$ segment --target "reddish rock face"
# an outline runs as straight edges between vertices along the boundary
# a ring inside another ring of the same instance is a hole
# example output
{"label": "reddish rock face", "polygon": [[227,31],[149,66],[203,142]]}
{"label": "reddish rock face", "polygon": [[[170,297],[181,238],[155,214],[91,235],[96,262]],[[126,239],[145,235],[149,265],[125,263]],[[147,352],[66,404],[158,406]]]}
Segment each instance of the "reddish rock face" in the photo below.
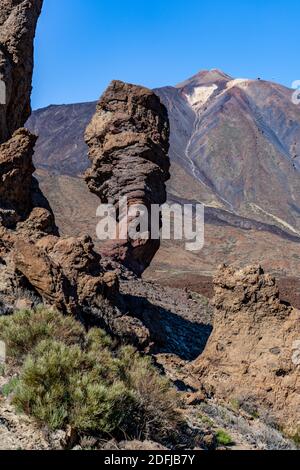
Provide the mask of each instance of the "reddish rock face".
{"label": "reddish rock face", "polygon": [[1,92],[0,115],[0,154],[0,225],[7,227],[15,227],[18,222],[25,221],[35,206],[45,210],[44,214],[39,213],[39,226],[47,232],[56,232],[53,215],[46,200],[39,190],[37,182],[32,176],[35,169],[32,162],[32,157],[36,140],[34,135],[22,128],[31,112],[30,101],[33,66],[33,43],[37,21],[41,11],[43,0],[0,0],[0,70]]}
{"label": "reddish rock face", "polygon": [[[151,214],[151,204],[163,204],[166,200],[166,190],[165,183],[169,178],[169,168],[170,164],[168,156],[169,144],[169,122],[166,108],[161,103],[159,98],[151,91],[145,88],[117,81],[113,81],[99,101],[96,112],[86,131],[85,138],[90,150],[89,155],[92,165],[85,176],[89,189],[99,197],[103,203],[111,203],[118,209],[120,198],[127,197],[129,207],[134,205],[143,204]],[[110,243],[105,244],[104,253],[121,262],[139,275],[148,267],[159,246],[159,240],[132,240],[129,236],[126,240],[118,239]],[[148,229],[150,229],[150,216]],[[122,226],[122,220],[118,220]]]}
{"label": "reddish rock face", "polygon": [[300,329],[300,312],[280,301],[278,287],[274,278],[264,273],[261,267],[253,266],[238,270],[230,267],[222,266],[214,279],[215,294],[214,301],[215,310],[213,332],[202,355],[194,363],[193,370],[209,394],[228,402],[233,401],[243,408],[256,414],[269,417],[290,435],[295,434],[299,428],[300,416],[299,370],[300,364],[294,350],[299,349]]}

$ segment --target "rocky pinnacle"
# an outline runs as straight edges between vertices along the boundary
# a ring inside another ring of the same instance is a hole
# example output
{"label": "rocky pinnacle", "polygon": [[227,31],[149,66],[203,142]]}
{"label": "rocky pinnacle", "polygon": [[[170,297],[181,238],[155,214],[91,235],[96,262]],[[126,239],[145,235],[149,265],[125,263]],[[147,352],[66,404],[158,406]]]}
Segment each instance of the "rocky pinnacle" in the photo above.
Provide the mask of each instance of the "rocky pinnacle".
{"label": "rocky pinnacle", "polygon": [[31,113],[30,98],[32,86],[33,58],[33,41],[35,34],[37,21],[41,11],[43,0],[0,0],[0,73],[1,89],[0,112],[0,143],[6,141],[19,128],[23,126]]}
{"label": "rocky pinnacle", "polygon": [[[89,157],[93,166],[87,171],[85,176],[89,189],[99,197],[102,203],[111,203],[117,208],[121,198],[127,196],[128,206],[143,204],[151,214],[151,204],[162,205],[166,200],[166,190],[165,183],[169,178],[169,171],[170,163],[168,155],[169,145],[169,121],[166,109],[155,94],[146,88],[117,81],[113,81],[100,99],[94,116],[86,131],[85,139],[89,147]],[[160,245],[159,239],[135,240],[129,238],[125,240],[118,239],[109,243],[104,244],[103,253],[122,263],[138,275],[142,274],[149,265]],[[118,220],[120,225],[123,221]]]}

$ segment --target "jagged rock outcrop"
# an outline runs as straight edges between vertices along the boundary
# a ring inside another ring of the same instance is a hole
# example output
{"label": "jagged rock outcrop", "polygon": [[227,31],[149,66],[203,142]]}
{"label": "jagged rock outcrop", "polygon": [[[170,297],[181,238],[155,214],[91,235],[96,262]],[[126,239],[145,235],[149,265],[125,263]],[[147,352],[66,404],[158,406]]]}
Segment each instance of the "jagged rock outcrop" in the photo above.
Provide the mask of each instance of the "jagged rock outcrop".
{"label": "jagged rock outcrop", "polygon": [[[169,176],[169,168],[170,164],[168,156],[169,144],[169,122],[166,108],[161,103],[159,98],[151,91],[145,88],[117,81],[113,81],[99,101],[96,112],[86,131],[85,139],[89,147],[89,155],[92,165],[85,176],[89,189],[99,197],[103,203],[111,203],[118,209],[120,198],[127,197],[129,207],[141,204],[145,206],[151,215],[151,204],[163,204],[166,200],[166,192],[165,183]],[[128,236],[127,240],[118,239],[110,243],[106,243],[103,250],[105,254],[122,263],[139,275],[148,267],[160,244],[158,239],[142,239],[134,240]],[[118,220],[120,227],[124,223],[124,219]],[[150,231],[150,216],[148,229]]]}
{"label": "jagged rock outcrop", "polygon": [[17,129],[23,126],[30,114],[31,110],[30,101],[33,64],[33,42],[37,21],[41,11],[43,0],[0,0],[0,80],[5,83],[6,95],[6,103],[0,104],[0,144],[9,138]]}
{"label": "jagged rock outcrop", "polygon": [[230,267],[222,266],[214,279],[215,293],[214,302],[215,310],[213,331],[204,352],[193,364],[193,370],[201,381],[207,392],[215,397],[236,404],[257,415],[266,417],[290,435],[296,434],[299,430],[300,420],[300,361],[295,360],[295,349],[300,339],[300,312],[288,305],[280,301],[278,288],[275,280],[272,276],[265,274],[260,266],[254,266],[239,270]]}
{"label": "jagged rock outcrop", "polygon": [[62,312],[79,316],[85,323],[98,325],[143,347],[149,341],[149,333],[139,320],[128,315],[119,292],[119,284],[117,274],[112,270],[108,272],[101,266],[101,258],[94,250],[92,240],[87,235],[80,238],[61,238],[56,227],[54,217],[50,207],[33,175],[35,170],[32,161],[36,137],[26,130],[22,128],[30,112],[30,98],[33,61],[33,41],[36,23],[42,6],[42,0],[1,0],[0,23],[0,79],[5,81],[6,86],[7,104],[0,107],[0,315],[13,313],[17,308],[30,308],[40,303],[57,308]]}
{"label": "jagged rock outcrop", "polygon": [[[55,226],[53,214],[46,199],[42,194],[36,180],[33,176],[35,169],[32,162],[32,157],[36,140],[35,136],[25,129],[21,128],[15,132],[9,141],[0,145],[0,225],[7,227],[15,227],[17,223],[25,220],[29,217],[28,223],[32,223],[34,218],[40,221],[36,225],[46,233],[57,233],[57,229]],[[41,219],[44,219],[43,227],[41,227]],[[33,208],[40,208],[36,210],[32,214]]]}

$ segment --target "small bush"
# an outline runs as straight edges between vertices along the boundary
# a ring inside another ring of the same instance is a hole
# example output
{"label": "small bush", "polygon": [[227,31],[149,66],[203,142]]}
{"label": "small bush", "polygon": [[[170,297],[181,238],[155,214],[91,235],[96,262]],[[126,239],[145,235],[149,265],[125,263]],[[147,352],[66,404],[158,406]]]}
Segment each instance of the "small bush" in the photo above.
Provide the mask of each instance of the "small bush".
{"label": "small bush", "polygon": [[219,430],[216,432],[216,436],[217,442],[219,445],[229,446],[234,445],[234,442],[231,436],[223,430]]}
{"label": "small bush", "polygon": [[[27,352],[14,392],[13,401],[18,410],[33,416],[41,423],[45,423],[52,429],[62,429],[69,425],[79,432],[115,435],[122,432],[122,436],[137,437],[165,436],[174,431],[180,421],[179,415],[176,410],[179,404],[178,395],[165,378],[161,376],[148,358],[142,357],[131,347],[118,348],[102,330],[93,327],[87,334],[74,318],[62,317],[59,313],[40,310],[34,313],[24,312],[8,318],[4,321],[5,328],[1,330],[0,337],[8,343],[9,354],[18,359]],[[21,333],[26,321],[30,332]],[[39,326],[33,323],[39,318]],[[30,344],[25,344],[28,337]]]}
{"label": "small bush", "polygon": [[103,380],[101,372],[102,368],[92,363],[89,353],[82,351],[79,346],[68,346],[52,340],[46,340],[41,342],[27,359],[24,365],[19,384],[15,392],[14,402],[18,409],[32,415],[41,422],[45,422],[53,429],[63,428],[68,424],[81,431],[91,431],[112,432],[122,424],[122,420],[126,417],[126,411],[134,401],[122,383],[118,382],[108,384]]}
{"label": "small bush", "polygon": [[159,436],[172,432],[178,424],[178,414],[175,409],[179,406],[178,394],[174,389],[170,388],[170,384],[167,379],[159,375],[157,371],[152,364],[149,357],[139,357],[131,347],[126,347],[121,349],[120,354],[120,359],[123,369],[121,375],[128,389],[132,390],[135,398],[135,407],[131,418],[134,425],[140,434],[147,438],[152,434],[154,428]]}
{"label": "small bush", "polygon": [[214,424],[213,420],[206,415],[202,413],[199,413],[198,417],[202,424],[203,424],[211,428],[215,425]]}
{"label": "small bush", "polygon": [[69,345],[81,343],[84,339],[84,329],[82,325],[71,317],[61,315],[54,311],[43,308],[39,308],[34,311],[26,310],[18,312],[11,316],[0,317],[0,339],[6,343],[8,357],[14,358],[20,361],[43,339],[55,339]]}
{"label": "small bush", "polygon": [[19,382],[18,378],[17,377],[13,377],[9,382],[2,386],[1,390],[1,394],[6,397],[10,396],[15,390]]}
{"label": "small bush", "polygon": [[292,435],[287,436],[295,443],[295,444],[298,449],[300,449],[300,428],[298,428],[298,431]]}

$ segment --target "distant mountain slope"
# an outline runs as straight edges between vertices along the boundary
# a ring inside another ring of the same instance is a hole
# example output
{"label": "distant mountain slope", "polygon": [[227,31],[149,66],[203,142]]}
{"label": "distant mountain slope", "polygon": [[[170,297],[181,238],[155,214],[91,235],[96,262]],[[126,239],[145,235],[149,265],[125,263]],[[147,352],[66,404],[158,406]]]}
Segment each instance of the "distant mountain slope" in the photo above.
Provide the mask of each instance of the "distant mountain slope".
{"label": "distant mountain slope", "polygon": [[[300,251],[300,107],[292,103],[292,91],[280,85],[260,80],[233,79],[219,70],[201,72],[175,87],[165,87],[155,90],[168,109],[171,123],[171,179],[168,185],[169,199],[178,201],[200,201],[206,204],[206,245],[201,253],[187,253],[182,246],[165,242],[148,274],[150,277],[187,276],[186,272],[209,275],[220,262],[234,262],[241,264],[261,262],[279,275],[298,275]],[[71,105],[53,106],[33,112],[27,127],[40,136],[34,157],[41,183],[53,206],[60,226],[64,233],[70,233],[87,231],[93,234],[96,221],[92,215],[98,202],[89,192],[80,176],[89,165],[83,134],[94,112],[96,102]]]}
{"label": "distant mountain slope", "polygon": [[35,163],[38,168],[42,168],[61,175],[65,175],[76,176],[84,172],[89,167],[89,161],[87,155],[87,148],[83,138],[85,130],[92,117],[95,112],[96,102],[94,103],[80,103],[82,104],[51,106],[38,110],[32,113],[27,125],[32,132],[39,136],[35,151]]}
{"label": "distant mountain slope", "polygon": [[300,107],[293,104],[291,99],[292,91],[276,84],[259,80],[234,80],[221,72],[215,70],[208,72],[202,72],[175,88],[167,88],[156,90],[169,110],[172,128],[171,159],[179,165],[201,184],[201,192],[196,198],[204,201],[209,205],[218,205],[236,214],[277,225],[299,236],[300,228]]}
{"label": "distant mountain slope", "polygon": [[[155,90],[168,109],[171,122],[171,159],[174,169],[168,192],[179,197],[201,201],[211,206],[221,207],[235,214],[256,219],[279,227],[297,235],[300,235],[300,107],[292,103],[290,90],[280,85],[259,80],[234,79],[217,70],[201,72],[177,87],[167,87]],[[28,123],[29,128],[40,136],[36,150],[35,162],[38,167],[63,175],[75,176],[82,173],[89,165],[86,148],[83,139],[84,131],[94,112],[95,102],[72,105],[53,106],[34,112]],[[193,185],[188,190],[184,189],[185,181],[193,179]]]}

